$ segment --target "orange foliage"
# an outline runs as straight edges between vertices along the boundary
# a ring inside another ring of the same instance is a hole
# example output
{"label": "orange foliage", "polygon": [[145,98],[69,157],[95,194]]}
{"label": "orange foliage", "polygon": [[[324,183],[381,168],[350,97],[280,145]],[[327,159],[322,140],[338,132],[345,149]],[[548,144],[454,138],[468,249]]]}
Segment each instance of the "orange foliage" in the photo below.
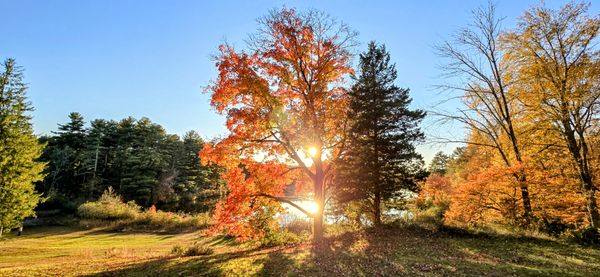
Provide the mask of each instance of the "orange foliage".
{"label": "orange foliage", "polygon": [[428,201],[435,205],[439,205],[449,201],[452,194],[452,185],[449,177],[442,175],[434,174],[429,176],[426,181],[423,185],[417,199],[417,204],[419,205]]}
{"label": "orange foliage", "polygon": [[[256,196],[263,194],[280,197],[286,185],[294,183],[298,191],[305,190],[302,185],[309,179],[313,185],[311,192],[320,208],[315,217],[315,224],[322,222],[322,210],[326,183],[333,172],[333,164],[341,152],[346,116],[347,94],[342,84],[351,70],[350,63],[353,32],[322,14],[314,11],[299,13],[292,9],[281,9],[259,20],[262,28],[250,38],[249,53],[236,51],[231,45],[221,45],[215,59],[219,75],[206,91],[211,94],[211,104],[218,113],[225,115],[229,135],[216,143],[206,145],[201,152],[202,163],[217,163],[225,168],[223,175],[229,189],[228,198],[219,203],[215,214],[217,221],[216,229],[227,231],[241,238],[255,237],[261,231],[250,226],[250,218],[265,208],[279,206],[271,199]],[[309,158],[306,151],[311,146],[317,150],[313,157]]]}

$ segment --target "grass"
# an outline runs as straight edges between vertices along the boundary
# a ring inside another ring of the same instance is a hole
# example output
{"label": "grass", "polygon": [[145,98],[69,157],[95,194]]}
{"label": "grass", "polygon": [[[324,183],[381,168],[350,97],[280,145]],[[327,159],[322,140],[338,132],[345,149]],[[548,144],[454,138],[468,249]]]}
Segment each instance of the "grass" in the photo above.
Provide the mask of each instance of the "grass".
{"label": "grass", "polygon": [[[348,232],[329,236],[319,249],[307,243],[285,246],[265,248],[249,243],[239,244],[227,238],[204,236],[201,231],[180,234],[122,233],[106,232],[101,229],[86,230],[63,227],[28,229],[21,238],[10,234],[0,241],[0,276],[70,276],[75,275],[98,276],[278,276],[438,276],[442,275],[479,276],[593,276],[600,272],[600,249],[558,241],[497,235],[439,232],[434,232],[415,227],[400,227]],[[188,257],[170,254],[175,245],[191,246],[196,245],[209,250],[205,255]]]}

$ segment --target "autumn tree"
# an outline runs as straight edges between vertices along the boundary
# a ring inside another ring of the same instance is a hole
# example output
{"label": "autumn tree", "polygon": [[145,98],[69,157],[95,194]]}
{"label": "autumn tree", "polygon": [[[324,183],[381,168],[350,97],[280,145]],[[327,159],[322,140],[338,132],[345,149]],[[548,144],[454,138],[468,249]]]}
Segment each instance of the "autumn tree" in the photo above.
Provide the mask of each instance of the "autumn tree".
{"label": "autumn tree", "polygon": [[219,75],[208,88],[211,98],[211,105],[221,114],[226,116],[226,124],[230,134],[214,145],[207,145],[202,152],[203,161],[220,163],[227,170],[223,175],[228,184],[229,195],[217,208],[216,214],[221,227],[245,232],[250,229],[240,230],[240,225],[247,221],[248,217],[274,201],[287,201],[282,195],[284,187],[292,181],[287,176],[301,176],[312,185],[310,192],[318,208],[314,215],[314,240],[319,241],[323,234],[323,212],[325,204],[325,192],[344,144],[344,130],[346,123],[347,91],[342,86],[348,74],[352,72],[350,62],[355,33],[346,26],[317,11],[311,10],[303,12],[285,8],[273,11],[259,20],[260,29],[249,37],[247,51],[238,51],[231,45],[221,45],[215,60]]}
{"label": "autumn tree", "polygon": [[20,226],[24,218],[35,214],[34,209],[40,201],[40,195],[35,190],[34,183],[43,180],[43,171],[45,164],[38,161],[44,146],[39,143],[33,133],[31,118],[27,113],[33,110],[25,95],[27,88],[23,80],[22,72],[13,59],[7,59],[3,64],[3,70],[0,74],[0,237],[4,230]]}
{"label": "autumn tree", "polygon": [[[457,97],[463,102],[464,107],[453,113],[438,112],[437,116],[441,116],[443,122],[451,121],[458,122],[465,125],[471,135],[468,141],[455,141],[493,148],[507,168],[511,168],[523,163],[523,144],[519,139],[519,134],[515,127],[515,120],[519,107],[510,95],[510,91],[513,85],[510,81],[510,75],[506,64],[502,62],[503,53],[499,47],[500,27],[501,20],[496,17],[494,5],[490,4],[487,8],[474,11],[474,20],[471,27],[459,31],[452,41],[447,41],[437,47],[438,52],[446,61],[442,68],[447,78],[462,80],[459,84],[444,84],[442,88],[460,92]],[[532,216],[532,210],[529,189],[525,171],[517,171],[511,173],[520,188],[521,201],[523,209],[523,217],[527,223]]]}
{"label": "autumn tree", "polygon": [[600,16],[590,17],[586,14],[590,5],[583,3],[577,4],[569,3],[556,12],[540,5],[529,10],[520,19],[517,30],[506,35],[505,44],[511,64],[515,65],[516,79],[522,84],[518,96],[534,121],[546,123],[563,139],[557,144],[547,139],[544,143],[549,147],[567,147],[572,163],[577,170],[581,185],[581,190],[586,197],[589,222],[592,227],[600,227],[600,221],[596,197],[597,186],[594,179],[593,164],[598,162],[591,144],[598,132],[598,112],[600,93],[600,52],[597,47],[600,24]]}
{"label": "autumn tree", "polygon": [[350,93],[348,143],[348,148],[339,167],[339,176],[336,180],[336,198],[340,203],[357,202],[375,225],[381,225],[382,206],[393,207],[395,202],[401,203],[406,191],[415,191],[419,180],[425,177],[422,156],[416,152],[415,143],[424,140],[424,135],[419,126],[425,115],[425,111],[409,108],[411,100],[408,89],[402,89],[394,84],[397,77],[397,72],[394,64],[390,62],[390,55],[384,46],[371,42],[368,46],[368,50],[360,55],[359,71]]}

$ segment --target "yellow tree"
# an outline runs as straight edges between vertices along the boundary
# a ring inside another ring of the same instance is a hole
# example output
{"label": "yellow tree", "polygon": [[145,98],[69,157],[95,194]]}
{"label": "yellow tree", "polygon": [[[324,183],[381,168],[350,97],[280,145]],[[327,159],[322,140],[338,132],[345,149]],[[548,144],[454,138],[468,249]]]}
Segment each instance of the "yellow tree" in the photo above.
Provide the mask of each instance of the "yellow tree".
{"label": "yellow tree", "polygon": [[[439,55],[447,61],[443,66],[444,73],[449,77],[459,79],[462,83],[442,85],[443,88],[462,93],[457,98],[461,99],[465,107],[453,113],[436,113],[445,121],[454,121],[465,125],[476,140],[456,141],[451,139],[451,142],[464,142],[493,149],[498,155],[507,169],[520,165],[523,161],[523,144],[515,127],[515,123],[518,116],[519,106],[510,95],[512,84],[509,80],[509,73],[506,64],[502,61],[503,53],[498,46],[501,31],[500,26],[501,21],[495,16],[495,7],[491,4],[485,9],[479,9],[474,12],[474,21],[470,28],[466,28],[456,34],[454,41],[448,41],[438,47]],[[532,208],[525,170],[510,171],[519,186],[524,221],[528,223],[532,215]]]}
{"label": "yellow tree", "polygon": [[582,191],[585,195],[590,225],[597,228],[600,223],[595,194],[597,190],[592,170],[594,161],[590,141],[598,132],[598,112],[600,93],[600,54],[595,46],[600,26],[600,20],[598,16],[591,18],[586,15],[589,5],[582,3],[580,4],[568,4],[557,11],[551,10],[542,6],[533,8],[525,13],[521,18],[517,29],[504,37],[503,45],[507,50],[506,59],[513,63],[516,79],[521,83],[518,97],[535,120],[547,122],[562,139],[561,146],[566,148],[578,173]]}
{"label": "yellow tree", "polygon": [[[211,104],[218,112],[226,116],[230,134],[215,145],[203,148],[203,161],[219,163],[226,168],[225,177],[232,192],[221,205],[218,221],[227,221],[232,229],[236,223],[242,224],[253,211],[260,208],[256,201],[257,197],[294,204],[281,195],[285,182],[277,182],[268,179],[286,179],[285,175],[299,172],[312,183],[312,192],[317,208],[314,214],[313,228],[315,241],[320,240],[323,234],[323,212],[325,204],[325,189],[334,171],[333,166],[342,152],[346,124],[347,92],[343,85],[348,74],[352,72],[350,62],[355,32],[324,14],[313,10],[304,12],[284,8],[273,12],[259,20],[260,29],[249,38],[248,52],[239,52],[229,45],[222,45],[216,59],[219,76],[208,89],[212,97]],[[268,174],[269,178],[258,176],[253,179],[252,170],[258,175]],[[279,170],[258,170],[261,165]],[[253,169],[242,174],[240,167],[249,168]],[[288,170],[281,170],[282,164]]]}

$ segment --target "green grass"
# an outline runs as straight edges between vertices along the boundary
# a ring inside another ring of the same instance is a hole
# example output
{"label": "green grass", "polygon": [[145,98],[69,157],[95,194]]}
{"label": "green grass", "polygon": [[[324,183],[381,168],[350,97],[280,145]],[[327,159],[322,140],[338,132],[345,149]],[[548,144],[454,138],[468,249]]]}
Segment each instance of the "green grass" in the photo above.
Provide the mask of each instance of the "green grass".
{"label": "green grass", "polygon": [[[545,276],[598,276],[600,269],[600,249],[558,241],[497,235],[454,234],[433,232],[415,227],[395,228],[350,232],[328,237],[321,247],[316,248],[308,243],[280,247],[262,248],[249,243],[239,244],[222,237],[205,237],[201,231],[181,234],[111,233],[99,229],[85,230],[62,227],[25,230],[25,234],[20,237],[9,235],[0,241],[0,276],[70,276],[74,275],[111,276],[244,276],[252,275],[267,276],[425,276],[453,275],[464,276],[509,276],[516,275]],[[176,244],[187,247],[195,243],[204,245],[213,249],[209,255],[188,257],[172,256],[171,251]]]}

